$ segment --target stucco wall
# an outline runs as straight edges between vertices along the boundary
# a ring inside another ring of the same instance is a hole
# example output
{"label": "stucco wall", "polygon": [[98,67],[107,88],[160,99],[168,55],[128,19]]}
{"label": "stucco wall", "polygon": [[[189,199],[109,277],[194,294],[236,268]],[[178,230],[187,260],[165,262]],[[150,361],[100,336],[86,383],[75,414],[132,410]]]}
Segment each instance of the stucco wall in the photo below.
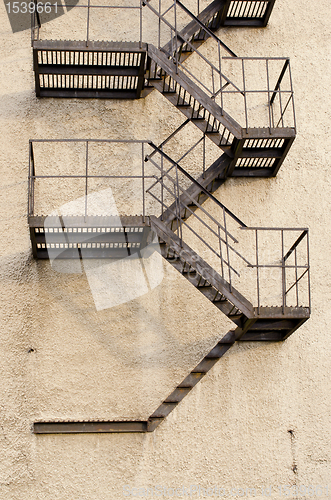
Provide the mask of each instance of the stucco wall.
{"label": "stucco wall", "polygon": [[48,262],[36,262],[32,259],[26,213],[27,199],[28,143],[29,138],[121,138],[150,139],[158,144],[182,118],[155,90],[145,99],[134,101],[35,99],[30,32],[12,34],[3,5],[1,9],[1,181],[0,198],[1,255],[0,464],[0,498],[7,500],[116,500],[123,497],[123,485],[139,488],[161,485],[167,488],[194,485],[223,487],[228,499],[232,488],[256,488],[256,497],[262,498],[261,487],[271,486],[272,498],[279,498],[278,485],[324,486],[323,495],[309,497],[327,499],[326,485],[331,496],[331,440],[329,328],[330,314],[330,180],[329,171],[330,91],[330,6],[328,0],[310,2],[278,0],[266,29],[221,29],[219,35],[238,55],[290,56],[294,84],[298,135],[276,179],[229,179],[216,196],[248,225],[310,227],[312,318],[283,344],[236,344],[153,434],[56,435],[37,436],[30,429],[35,419],[146,418],[232,324],[165,262],[163,283],[147,295],[122,306],[96,313],[85,276],[60,274],[52,270]]}

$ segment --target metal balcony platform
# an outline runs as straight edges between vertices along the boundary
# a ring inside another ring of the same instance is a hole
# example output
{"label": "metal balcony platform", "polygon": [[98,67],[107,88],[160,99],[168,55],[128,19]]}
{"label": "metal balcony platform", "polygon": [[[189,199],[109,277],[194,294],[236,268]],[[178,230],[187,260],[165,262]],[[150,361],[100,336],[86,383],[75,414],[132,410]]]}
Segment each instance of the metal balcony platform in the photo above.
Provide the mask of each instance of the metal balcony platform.
{"label": "metal balcony platform", "polygon": [[235,177],[272,177],[276,176],[295,138],[296,133],[294,128],[284,128],[271,129],[267,128],[243,129],[243,139],[237,141],[233,144],[232,148],[234,159],[229,169],[228,175]]}
{"label": "metal balcony platform", "polygon": [[222,26],[237,27],[265,27],[268,22],[276,0],[226,0],[226,4],[224,8],[221,22]]}
{"label": "metal balcony platform", "polygon": [[61,217],[53,216],[29,216],[29,223],[33,254],[36,259],[49,259],[50,255],[56,255],[56,258],[64,259],[95,258],[121,259],[139,252],[142,246],[146,231],[144,231],[148,218],[144,222],[142,216],[125,216],[121,217],[101,216],[65,216]]}
{"label": "metal balcony platform", "polygon": [[139,98],[144,84],[144,75],[147,45],[142,43],[128,42],[90,41],[69,41],[39,40],[33,42],[33,55],[36,93],[37,97],[78,98],[134,99]]}

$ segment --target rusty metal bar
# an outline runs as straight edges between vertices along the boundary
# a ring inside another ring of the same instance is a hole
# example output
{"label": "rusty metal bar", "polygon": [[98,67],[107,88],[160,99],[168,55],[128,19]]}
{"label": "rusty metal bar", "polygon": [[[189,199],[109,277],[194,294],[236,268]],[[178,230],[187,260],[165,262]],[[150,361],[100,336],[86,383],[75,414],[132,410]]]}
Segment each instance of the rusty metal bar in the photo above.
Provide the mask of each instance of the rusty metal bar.
{"label": "rusty metal bar", "polygon": [[221,102],[221,114],[223,117],[223,109],[224,105],[223,100],[223,93],[222,74],[222,60],[220,48],[220,44],[218,41],[218,50],[219,66],[220,72],[219,70],[220,78],[220,84]]}
{"label": "rusty metal bar", "polygon": [[[164,172],[163,174],[164,168],[164,158],[162,154],[161,157],[161,208],[162,206],[161,220],[163,220],[164,206],[164,183],[163,178]],[[163,145],[161,145],[161,150],[163,153]]]}
{"label": "rusty metal bar", "polygon": [[244,227],[240,227],[240,229],[245,230],[249,230],[276,231],[281,231],[279,230],[286,231],[303,231],[308,232],[308,228],[295,228],[289,227],[291,228],[279,227],[254,227],[242,226]]}
{"label": "rusty metal bar", "polygon": [[266,59],[266,63],[267,81],[267,85],[268,91],[267,89],[268,95],[268,103],[269,121],[269,132],[271,135],[271,131],[272,125],[271,127],[272,122],[271,113],[270,92],[270,88],[269,71],[269,63],[268,59]]}
{"label": "rusty metal bar", "polygon": [[289,63],[289,73],[290,83],[292,99],[292,107],[294,123],[294,128],[296,131],[296,117],[294,101],[293,87],[292,76],[290,64],[290,61]]}
{"label": "rusty metal bar", "polygon": [[[281,91],[280,84],[279,86],[278,92],[279,94],[279,102],[281,118],[282,123],[282,127],[284,127],[284,114],[286,110],[286,107],[283,113],[282,104]],[[277,125],[277,127],[280,122],[281,121],[279,121]]]}
{"label": "rusty metal bar", "polygon": [[258,230],[255,230],[256,248],[256,264],[257,282],[257,298],[258,304],[257,309],[258,315],[260,312],[260,297],[259,278],[259,265],[258,246]]}
{"label": "rusty metal bar", "polygon": [[162,48],[161,47],[161,1],[163,0],[159,0],[159,14],[158,31],[158,49]]}
{"label": "rusty metal bar", "polygon": [[222,241],[220,233],[220,227],[218,227],[219,244],[220,252],[221,268],[222,274],[222,278],[224,278],[224,266],[223,262],[222,247]]}
{"label": "rusty metal bar", "polygon": [[141,146],[142,148],[142,186],[143,204],[143,222],[145,222],[145,178],[144,163],[145,165],[144,156],[144,144],[143,142]]}
{"label": "rusty metal bar", "polygon": [[178,169],[176,164],[176,183],[177,191],[176,202],[178,209],[178,218],[177,218],[179,226],[179,235],[181,247],[182,247],[183,240],[182,239],[182,222],[181,213],[180,209],[181,209],[179,189]]}
{"label": "rusty metal bar", "polygon": [[245,116],[246,128],[246,132],[248,132],[248,117],[247,104],[246,89],[245,74],[244,63],[244,59],[242,59],[242,67],[243,85],[244,100],[245,112]]}
{"label": "rusty metal bar", "polygon": [[178,66],[179,62],[178,55],[178,49],[177,51],[178,45],[178,40],[177,21],[177,0],[174,0],[174,10],[175,28],[175,43],[176,49],[175,53],[176,57],[175,61],[176,63],[176,74],[178,74]]}
{"label": "rusty metal bar", "polygon": [[142,44],[143,30],[143,17],[142,10],[143,4],[142,0],[140,0],[140,24],[139,28],[140,36],[139,44],[140,48],[142,48]]}
{"label": "rusty metal bar", "polygon": [[87,15],[87,32],[86,47],[88,47],[89,41],[89,28],[90,12],[90,0],[88,0]]}
{"label": "rusty metal bar", "polygon": [[147,140],[138,140],[132,139],[132,140],[102,139],[93,139],[89,138],[87,139],[30,139],[30,142],[34,143],[61,142],[59,143],[74,142],[84,142],[88,141],[90,143],[94,142],[107,143],[144,143],[152,145],[152,142]]}
{"label": "rusty metal bar", "polygon": [[86,177],[85,186],[85,218],[87,215],[87,201],[88,183],[88,141],[86,141],[86,168],[85,179]]}
{"label": "rusty metal bar", "polygon": [[282,229],[281,232],[281,236],[282,256],[282,261],[281,259],[282,265],[282,309],[283,315],[285,310],[286,304],[286,292],[285,294],[286,288],[286,276],[285,269],[284,250],[284,233]]}
{"label": "rusty metal bar", "polygon": [[228,234],[226,226],[226,216],[224,206],[223,209],[223,215],[225,234],[226,242],[227,256],[228,264],[228,268],[229,282],[230,292],[232,292],[232,291],[231,270],[229,250],[228,238]]}
{"label": "rusty metal bar", "polygon": [[311,297],[310,278],[310,265],[309,246],[309,233],[307,230],[307,256],[308,274],[308,292],[309,308],[309,312],[311,312]]}
{"label": "rusty metal bar", "polygon": [[297,308],[299,305],[299,298],[298,281],[298,275],[297,258],[297,248],[295,248],[295,270],[296,288],[296,294]]}
{"label": "rusty metal bar", "polygon": [[206,136],[204,133],[203,138],[203,178],[205,178],[206,164]]}

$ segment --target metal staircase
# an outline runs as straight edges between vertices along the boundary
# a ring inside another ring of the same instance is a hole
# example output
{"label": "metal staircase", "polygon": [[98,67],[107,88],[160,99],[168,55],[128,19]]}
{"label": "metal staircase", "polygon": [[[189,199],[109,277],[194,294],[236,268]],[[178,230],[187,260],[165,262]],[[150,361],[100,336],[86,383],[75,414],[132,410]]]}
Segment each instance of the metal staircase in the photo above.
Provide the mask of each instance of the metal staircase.
{"label": "metal staircase", "polygon": [[[214,33],[223,25],[246,26],[254,20],[265,25],[275,1],[259,0],[216,0],[196,16],[180,1],[176,0],[163,12],[163,3],[150,0],[140,4],[140,40],[136,42],[101,42],[88,40],[88,32],[86,42],[78,41],[39,40],[39,27],[32,31],[36,93],[38,97],[116,98],[133,99],[145,96],[154,89],[158,90],[166,99],[210,139],[229,155],[232,160],[229,170],[232,176],[251,176],[268,177],[276,175],[290,148],[295,137],[295,120],[292,81],[288,58],[239,58]],[[157,29],[155,44],[143,42],[143,9],[150,11]],[[217,61],[211,61],[198,49],[207,39],[213,44]],[[254,64],[254,74],[260,72],[264,88],[253,88],[248,76],[250,64]],[[193,53],[199,62],[199,67],[208,77],[202,78],[186,64],[186,60]],[[170,30],[171,40],[162,45],[162,36],[164,29]],[[229,74],[227,68],[228,63],[234,64],[236,60],[236,75]],[[187,24],[180,30],[178,26],[180,16],[185,17]],[[261,116],[257,118],[257,99],[258,97]]]}
{"label": "metal staircase", "polygon": [[[276,0],[214,0],[200,13],[198,2],[194,13],[180,0],[146,0],[135,7],[139,12],[139,34],[136,41],[92,41],[89,20],[93,6],[87,5],[86,41],[40,40],[41,18],[36,14],[31,28],[36,92],[37,97],[129,99],[145,97],[155,89],[186,118],[180,129],[191,123],[202,137],[197,144],[206,139],[219,148],[221,155],[205,170],[205,155],[201,171],[195,176],[190,174],[166,152],[166,146],[177,130],[158,147],[147,141],[101,141],[94,140],[30,141],[28,218],[34,258],[55,261],[83,261],[89,259],[121,260],[131,258],[141,259],[143,251],[152,256],[156,251],[210,302],[233,322],[234,328],[228,332],[161,404],[146,421],[54,421],[34,423],[34,433],[127,432],[152,432],[227,351],[237,341],[283,341],[310,317],[310,302],[308,228],[249,228],[220,202],[215,194],[228,177],[268,177],[276,175],[295,137],[295,118],[290,67],[288,58],[255,58],[237,57],[215,34],[223,26],[264,27],[268,21]],[[34,147],[36,142],[80,143],[85,147],[84,172],[80,175],[36,173]],[[89,171],[89,148],[92,143],[112,143],[116,142],[140,146],[140,156],[131,172],[102,172],[92,175]],[[45,211],[36,209],[37,183],[51,179],[60,181],[83,180],[83,190],[77,203],[55,213],[56,205]],[[89,198],[89,185],[96,179],[107,182],[139,182],[139,190],[132,188],[131,207],[126,200],[124,204],[112,183],[108,190],[109,213],[105,210],[106,203]],[[155,20],[155,39],[151,41],[144,24],[144,14]],[[270,275],[278,294],[272,298],[273,307],[267,305]],[[206,41],[213,46],[214,59],[209,61],[202,48]],[[251,67],[260,85],[257,89],[250,82]],[[276,234],[279,243],[262,244],[265,233],[271,241]],[[199,72],[190,62],[198,62]],[[124,212],[113,204],[113,197]],[[91,210],[94,203],[100,210]],[[187,156],[194,146],[180,158]]]}
{"label": "metal staircase", "polygon": [[[180,273],[208,300],[234,323],[234,329],[222,336],[217,344],[159,406],[147,421],[94,421],[78,422],[63,421],[35,422],[34,433],[121,432],[151,432],[156,428],[236,341],[280,341],[286,339],[310,317],[308,229],[278,228],[249,228],[210,193],[212,183],[216,180],[214,191],[224,182],[230,159],[225,153],[196,180],[159,148],[151,143],[144,143],[141,154],[143,174],[139,178],[143,186],[141,193],[136,193],[137,198],[141,197],[142,214],[138,216],[89,216],[87,202],[80,205],[88,212],[80,216],[52,215],[48,218],[34,215],[35,199],[35,182],[47,179],[47,175],[37,175],[34,166],[34,149],[31,141],[30,152],[29,202],[29,216],[32,244],[36,258],[67,259],[101,258],[115,260],[135,256],[138,260],[143,249],[147,249],[149,254],[160,251],[163,258]],[[279,253],[280,259],[276,261],[268,255],[269,261],[265,261],[264,254],[259,245],[261,236],[264,232],[281,234]],[[265,281],[269,290],[269,275],[262,276],[263,272],[272,273],[271,277],[281,289],[275,306],[265,306]],[[234,234],[238,226],[240,234],[253,233],[254,248],[250,251],[245,240],[243,246],[245,253],[235,246],[240,243]],[[251,277],[244,273],[241,278],[240,263],[251,272]],[[253,286],[248,290],[249,300],[241,290],[249,283]],[[120,180],[127,179],[136,180],[138,175],[120,176]],[[87,163],[85,181],[90,182]],[[207,199],[209,208],[208,212],[202,205]],[[103,173],[102,178],[112,177]],[[155,234],[159,241],[155,245]],[[92,141],[81,140],[86,144]]]}

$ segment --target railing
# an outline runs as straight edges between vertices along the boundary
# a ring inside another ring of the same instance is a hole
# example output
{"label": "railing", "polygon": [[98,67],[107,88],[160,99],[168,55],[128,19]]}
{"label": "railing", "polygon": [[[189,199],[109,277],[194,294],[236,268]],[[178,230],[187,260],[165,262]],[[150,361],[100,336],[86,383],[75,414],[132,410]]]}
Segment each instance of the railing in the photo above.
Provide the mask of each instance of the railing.
{"label": "railing", "polygon": [[[85,39],[87,48],[90,41],[95,39],[93,36],[91,39],[91,14],[96,12],[99,13],[106,9],[109,13],[110,9],[125,12],[135,10],[139,10],[137,31],[136,35],[131,24],[131,36],[136,36],[142,46],[143,30],[143,13],[142,15],[143,4],[143,0],[136,0],[136,5],[92,5],[91,0],[87,0],[87,4],[73,4],[69,2],[66,6],[67,13],[71,9],[75,8],[76,13],[82,9],[86,12],[85,20],[82,22],[77,13],[76,18],[76,23],[79,22],[85,26],[81,32],[82,34],[79,38],[79,40]],[[39,13],[37,9],[37,0],[34,0],[35,7],[33,10],[31,17],[31,38],[32,42],[40,40],[40,28],[49,20],[44,13],[45,12]],[[102,39],[113,39],[109,35],[106,30],[101,38]],[[55,7],[63,10],[63,5],[59,6]],[[50,7],[54,8],[55,4]]]}
{"label": "railing", "polygon": [[[310,307],[309,256],[308,229],[292,228],[266,228],[248,227],[216,198],[200,185],[197,181],[160,149],[154,146],[154,154],[148,158],[158,172],[158,179],[146,190],[161,207],[160,219],[169,224],[182,242],[186,243],[229,283],[230,289],[235,288],[257,306],[257,313],[264,305],[273,305],[281,308],[284,314],[286,307]],[[280,235],[280,241],[274,238]]]}
{"label": "railing", "polygon": [[[288,58],[256,57],[237,57],[215,34],[209,26],[219,25],[220,21],[217,16],[212,18],[207,25],[202,22],[179,0],[173,0],[166,2],[159,0],[153,7],[153,0],[149,0],[146,4],[156,17],[158,22],[157,43],[153,40],[154,44],[172,60],[176,67],[176,71],[181,71],[187,76],[224,110],[246,129],[254,127],[268,127],[272,129],[282,127],[296,128],[291,70]],[[229,4],[229,12],[239,12],[243,15],[252,12],[253,6],[256,17],[263,16],[274,2],[262,1],[241,1]],[[215,47],[212,61],[197,46],[200,42],[210,38]],[[170,40],[165,46],[163,43],[162,28],[170,31]],[[185,54],[194,54],[196,61],[189,65],[185,61]],[[156,63],[151,69],[151,74],[154,79],[158,70]],[[193,23],[194,27],[191,31],[186,28],[182,29],[179,25],[179,18],[182,25],[189,26]],[[181,89],[180,98],[185,99],[185,90]],[[168,7],[164,8],[165,2]]]}
{"label": "railing", "polygon": [[[157,216],[176,233],[182,245],[187,244],[217,272],[229,285],[230,289],[235,288],[257,306],[257,313],[265,305],[275,305],[285,313],[287,307],[310,307],[309,256],[308,229],[248,227],[180,165],[161,149],[149,141],[74,139],[70,140],[31,140],[29,146],[28,216],[41,215],[77,215],[81,216],[138,215],[148,224],[150,215]],[[93,199],[106,188],[112,193],[97,205],[97,213],[92,205]],[[41,189],[40,183],[48,183],[45,189]],[[68,213],[73,207],[80,212]],[[38,160],[38,174],[36,170],[36,156]],[[61,165],[67,173],[61,174]],[[44,196],[45,204],[38,201]],[[107,203],[113,203],[113,207],[108,207]]]}
{"label": "railing", "polygon": [[[91,39],[90,21],[91,13],[106,10],[117,22],[109,23],[109,29],[102,33],[102,39],[125,40],[125,34],[118,32],[117,12],[123,13],[139,11],[139,16],[130,16],[130,41],[136,36],[141,48],[143,42],[151,43],[168,56],[175,66],[177,72],[181,71],[209,97],[214,101],[235,120],[246,129],[254,127],[267,127],[271,130],[277,128],[295,128],[295,115],[291,72],[288,58],[258,58],[238,57],[213,33],[213,27],[220,26],[222,12],[216,13],[204,23],[179,0],[135,0],[134,5],[92,5],[89,0],[85,5],[68,5],[67,8],[76,7],[75,12],[86,9],[86,47]],[[252,0],[229,3],[229,12],[250,12]],[[42,15],[35,10],[33,15],[32,40],[39,39],[39,27],[42,22]],[[198,45],[209,37],[216,48],[212,52],[212,58],[206,56],[204,50],[199,50]],[[155,62],[148,68],[150,77],[154,78],[163,73]],[[204,18],[198,2],[186,2],[198,13]],[[77,58],[63,63],[73,65],[81,63]],[[185,61],[188,54],[195,54],[189,65]],[[185,89],[181,88],[179,97],[185,101]],[[121,22],[123,26],[127,26],[127,17],[125,14]],[[174,85],[174,80],[168,77],[168,85]],[[113,34],[110,28],[113,23],[117,27]],[[253,3],[266,6],[265,0]],[[110,64],[102,61],[96,65]]]}
{"label": "railing", "polygon": [[[107,206],[102,207],[104,213],[100,214],[91,213],[93,206],[89,206],[90,194],[100,191],[101,186],[110,188],[112,197],[115,203],[115,210],[126,210],[131,214],[141,214],[144,221],[146,217],[146,200],[145,191],[148,183],[156,178],[146,171],[145,157],[150,149],[148,141],[130,140],[74,139],[63,139],[45,140],[29,140],[28,210],[28,217],[44,214],[59,210],[61,206],[78,199],[84,199],[84,203],[79,203],[79,214],[64,214],[85,216],[92,215],[109,215]],[[102,146],[115,147],[115,151],[106,153]],[[36,155],[39,163],[38,168],[40,174],[36,172]],[[65,166],[65,173],[59,173],[61,166]],[[42,189],[38,182],[49,185]],[[122,174],[123,171],[131,171],[131,174]],[[128,185],[126,191],[124,185],[126,181]],[[112,172],[105,174],[105,169]],[[104,165],[107,157],[107,166]],[[72,170],[73,174],[67,173]]]}

